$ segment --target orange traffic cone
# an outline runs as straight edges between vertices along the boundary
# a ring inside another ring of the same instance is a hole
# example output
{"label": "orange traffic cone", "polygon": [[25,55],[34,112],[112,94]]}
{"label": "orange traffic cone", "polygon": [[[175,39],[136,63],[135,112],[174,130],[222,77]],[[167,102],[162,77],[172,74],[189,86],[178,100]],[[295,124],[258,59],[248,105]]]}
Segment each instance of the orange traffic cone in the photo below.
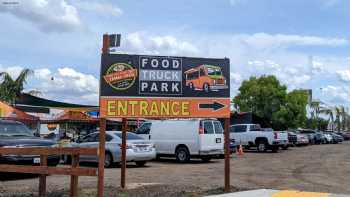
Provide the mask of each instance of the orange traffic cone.
{"label": "orange traffic cone", "polygon": [[242,145],[239,145],[239,148],[237,154],[239,156],[243,156],[243,154],[244,154]]}

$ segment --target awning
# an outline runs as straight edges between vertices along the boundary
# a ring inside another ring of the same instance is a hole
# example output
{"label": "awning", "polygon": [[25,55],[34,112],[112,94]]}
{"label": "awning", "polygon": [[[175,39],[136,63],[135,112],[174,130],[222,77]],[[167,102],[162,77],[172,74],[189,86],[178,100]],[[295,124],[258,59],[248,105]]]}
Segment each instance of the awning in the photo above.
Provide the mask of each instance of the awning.
{"label": "awning", "polygon": [[78,111],[85,111],[98,110],[98,106],[86,105],[73,104],[69,103],[55,101],[42,98],[34,96],[27,94],[23,94],[17,99],[16,100],[16,106],[20,107],[21,106],[25,106],[49,108],[53,108],[66,109]]}

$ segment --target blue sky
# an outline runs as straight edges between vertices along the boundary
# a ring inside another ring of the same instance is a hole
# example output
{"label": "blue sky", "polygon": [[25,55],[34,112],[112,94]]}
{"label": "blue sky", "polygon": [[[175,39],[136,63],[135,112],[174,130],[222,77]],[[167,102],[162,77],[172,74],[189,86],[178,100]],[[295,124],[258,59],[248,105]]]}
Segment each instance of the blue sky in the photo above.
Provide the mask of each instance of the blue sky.
{"label": "blue sky", "polygon": [[[264,74],[274,74],[291,90],[297,88],[313,88],[314,97],[330,105],[341,105],[350,106],[350,57],[348,52],[350,48],[350,27],[348,23],[350,19],[350,0],[239,0],[194,0],[160,1],[133,0],[123,1],[93,0],[89,1],[77,0],[24,0],[8,1],[0,0],[0,71],[7,71],[15,75],[23,68],[32,68],[36,73],[30,78],[26,90],[37,89],[43,92],[43,97],[71,102],[89,104],[96,104],[98,100],[98,85],[101,39],[103,33],[122,33],[122,46],[119,51],[144,54],[210,57],[229,57],[231,62],[231,95],[237,94],[240,83],[251,76],[258,76]],[[11,5],[5,2],[16,2]]]}

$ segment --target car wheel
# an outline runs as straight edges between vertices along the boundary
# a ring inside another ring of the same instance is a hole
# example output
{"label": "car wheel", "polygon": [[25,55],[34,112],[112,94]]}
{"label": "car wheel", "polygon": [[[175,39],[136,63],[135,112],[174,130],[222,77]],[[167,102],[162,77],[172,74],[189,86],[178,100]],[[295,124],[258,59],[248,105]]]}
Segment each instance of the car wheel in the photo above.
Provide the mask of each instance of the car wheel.
{"label": "car wheel", "polygon": [[203,91],[205,92],[209,92],[210,88],[209,84],[208,83],[204,83],[203,86]]}
{"label": "car wheel", "polygon": [[286,150],[290,147],[287,145],[283,145],[282,148],[284,150]]}
{"label": "car wheel", "polygon": [[105,156],[105,160],[104,164],[105,168],[109,168],[113,166],[113,158],[111,154],[112,153],[106,152]]}
{"label": "car wheel", "polygon": [[190,155],[188,149],[185,147],[181,147],[177,148],[175,155],[176,155],[176,160],[181,163],[185,163],[189,161],[190,159]]}
{"label": "car wheel", "polygon": [[146,163],[146,161],[137,161],[135,162],[137,167],[144,167]]}
{"label": "car wheel", "polygon": [[257,144],[257,151],[260,152],[266,152],[267,150],[267,145],[266,141],[262,140],[260,141],[258,141]]}
{"label": "car wheel", "polygon": [[209,157],[203,157],[200,159],[204,162],[208,162],[213,158]]}

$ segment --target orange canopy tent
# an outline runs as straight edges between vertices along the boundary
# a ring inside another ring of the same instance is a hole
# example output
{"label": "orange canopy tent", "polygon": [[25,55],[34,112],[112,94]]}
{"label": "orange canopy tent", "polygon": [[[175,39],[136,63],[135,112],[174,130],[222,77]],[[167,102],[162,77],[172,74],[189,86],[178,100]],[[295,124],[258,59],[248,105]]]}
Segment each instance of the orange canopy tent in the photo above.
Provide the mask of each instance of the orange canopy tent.
{"label": "orange canopy tent", "polygon": [[9,119],[22,121],[27,122],[35,122],[39,121],[39,118],[26,113],[11,106],[5,103],[0,101],[0,118],[5,119]]}

